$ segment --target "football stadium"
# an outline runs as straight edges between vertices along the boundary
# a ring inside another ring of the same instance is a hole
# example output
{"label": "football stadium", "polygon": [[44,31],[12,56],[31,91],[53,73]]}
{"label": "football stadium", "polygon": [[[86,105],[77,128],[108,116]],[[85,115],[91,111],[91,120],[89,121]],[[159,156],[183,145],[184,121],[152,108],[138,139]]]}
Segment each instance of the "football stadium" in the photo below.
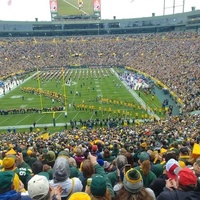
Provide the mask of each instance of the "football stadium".
{"label": "football stadium", "polygon": [[0,0],[0,152],[0,199],[48,200],[52,199],[63,200],[72,199],[115,200],[166,200],[170,199],[182,200],[187,199],[198,200],[200,195],[200,86],[199,82],[200,72],[200,6],[197,0],[152,0],[148,2],[143,0],[69,0]]}

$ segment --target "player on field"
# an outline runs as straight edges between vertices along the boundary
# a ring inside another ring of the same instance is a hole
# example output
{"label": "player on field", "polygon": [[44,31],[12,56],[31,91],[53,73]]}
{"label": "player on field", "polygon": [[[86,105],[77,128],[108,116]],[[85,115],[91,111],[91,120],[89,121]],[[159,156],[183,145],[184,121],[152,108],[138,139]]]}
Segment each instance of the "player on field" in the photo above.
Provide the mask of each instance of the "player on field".
{"label": "player on field", "polygon": [[80,11],[83,7],[83,0],[78,0],[78,5]]}

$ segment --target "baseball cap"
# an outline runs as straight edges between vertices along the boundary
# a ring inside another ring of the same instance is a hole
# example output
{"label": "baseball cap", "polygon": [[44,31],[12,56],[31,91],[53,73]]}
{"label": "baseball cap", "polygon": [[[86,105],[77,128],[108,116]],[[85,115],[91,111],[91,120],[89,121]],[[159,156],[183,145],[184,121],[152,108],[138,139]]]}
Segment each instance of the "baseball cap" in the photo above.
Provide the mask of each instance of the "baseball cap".
{"label": "baseball cap", "polygon": [[11,156],[8,156],[3,159],[3,163],[2,164],[3,168],[8,169],[9,169],[14,166],[15,162],[15,158]]}
{"label": "baseball cap", "polygon": [[93,196],[98,196],[96,197],[104,196],[106,192],[107,187],[106,184],[105,178],[102,176],[97,174],[92,177],[92,181],[90,187],[91,192]]}
{"label": "baseball cap", "polygon": [[28,182],[28,192],[30,197],[34,200],[40,200],[42,199],[48,194],[49,190],[49,184],[48,180],[45,176],[41,175],[34,175]]}
{"label": "baseball cap", "polygon": [[168,178],[176,179],[177,177],[176,173],[175,172],[176,168],[180,167],[179,162],[178,164],[178,160],[177,162],[176,160],[172,158],[172,159],[169,160],[166,164],[166,169]]}
{"label": "baseball cap", "polygon": [[5,192],[6,191],[10,189],[11,191],[11,187],[13,183],[15,173],[11,171],[0,171],[0,194]]}
{"label": "baseball cap", "polygon": [[70,197],[69,200],[91,200],[90,196],[86,193],[84,192],[77,192],[73,193]]}
{"label": "baseball cap", "polygon": [[138,156],[139,160],[142,162],[148,160],[150,160],[150,157],[148,153],[146,152],[141,152]]}
{"label": "baseball cap", "polygon": [[182,169],[178,172],[178,179],[180,184],[184,186],[195,185],[197,184],[197,178],[193,171],[189,168],[186,167]]}

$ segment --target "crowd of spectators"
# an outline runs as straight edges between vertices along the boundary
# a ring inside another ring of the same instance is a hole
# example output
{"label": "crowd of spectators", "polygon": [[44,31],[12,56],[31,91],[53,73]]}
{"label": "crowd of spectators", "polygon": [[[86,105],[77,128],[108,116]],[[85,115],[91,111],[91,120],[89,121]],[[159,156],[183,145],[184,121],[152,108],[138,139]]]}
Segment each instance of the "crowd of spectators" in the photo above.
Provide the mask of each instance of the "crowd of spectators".
{"label": "crowd of spectators", "polygon": [[[158,122],[157,121],[127,126],[121,125],[114,127],[103,127],[92,129],[88,127],[83,128],[73,127],[53,134],[47,138],[41,137],[35,126],[31,131],[16,133],[6,133],[0,135],[1,166],[0,177],[0,199],[10,200],[21,199],[36,199],[47,200],[52,199],[56,200],[75,199],[99,199],[103,200],[116,199],[132,200],[153,199],[164,200],[171,199],[182,200],[186,199],[197,200],[200,195],[200,184],[198,180],[200,176],[200,150],[196,150],[200,143],[200,115],[183,115],[177,116],[171,116]],[[199,109],[199,80],[200,74],[199,52],[200,42],[196,32],[187,33],[171,33],[140,35],[84,37],[56,38],[7,38],[2,40],[0,44],[1,66],[0,76],[7,76],[13,73],[25,70],[32,70],[37,67],[81,65],[94,66],[129,66],[145,73],[161,81],[183,100],[184,106],[184,111],[189,112]]]}
{"label": "crowd of spectators", "polygon": [[0,199],[63,199],[105,199],[165,199],[178,199],[182,200],[187,199],[195,200],[199,199],[199,186],[198,178],[200,175],[200,151],[195,149],[200,145],[199,122],[199,115],[193,115],[186,118],[175,116],[167,120],[160,123],[155,122],[143,124],[139,124],[135,126],[119,126],[111,128],[90,128],[80,129],[76,127],[55,133],[46,138],[34,129],[32,132],[16,133],[7,133],[1,135],[1,144]]}
{"label": "crowd of spectators", "polygon": [[145,73],[159,80],[164,84],[184,102],[184,108],[187,112],[199,109],[199,57],[200,53],[199,46],[199,37],[197,32],[178,32],[176,33],[171,33],[135,35],[103,36],[93,36],[60,38],[7,38],[2,40],[0,44],[1,66],[0,76],[7,76],[12,73],[27,70],[31,70],[48,66],[76,66],[80,65],[85,66],[129,66]]}

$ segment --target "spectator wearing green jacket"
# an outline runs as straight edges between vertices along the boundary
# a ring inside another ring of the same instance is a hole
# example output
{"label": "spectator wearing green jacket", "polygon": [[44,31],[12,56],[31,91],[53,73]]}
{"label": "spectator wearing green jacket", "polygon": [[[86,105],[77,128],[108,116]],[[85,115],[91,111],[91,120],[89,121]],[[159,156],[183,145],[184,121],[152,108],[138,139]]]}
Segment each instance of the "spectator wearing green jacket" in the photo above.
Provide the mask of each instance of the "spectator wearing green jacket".
{"label": "spectator wearing green jacket", "polygon": [[139,157],[138,164],[139,162],[139,166],[134,168],[136,169],[141,173],[143,180],[144,187],[149,187],[152,182],[157,178],[155,174],[151,171],[151,167],[150,158],[149,154],[146,152],[141,152],[138,157]]}
{"label": "spectator wearing green jacket", "polygon": [[91,162],[94,167],[95,171],[95,173],[92,177],[91,184],[86,186],[86,192],[90,195],[91,199],[97,199],[100,197],[104,197],[104,199],[109,200],[114,199],[114,193],[113,188],[110,181],[106,175],[105,171],[104,171],[103,167],[100,166],[97,161],[96,157],[92,155],[89,152],[89,158]]}
{"label": "spectator wearing green jacket", "polygon": [[116,186],[114,185],[120,182],[120,170],[127,164],[128,164],[127,158],[123,155],[118,155],[114,162],[115,162],[117,169],[114,171],[107,174],[108,179],[110,180],[113,187]]}

